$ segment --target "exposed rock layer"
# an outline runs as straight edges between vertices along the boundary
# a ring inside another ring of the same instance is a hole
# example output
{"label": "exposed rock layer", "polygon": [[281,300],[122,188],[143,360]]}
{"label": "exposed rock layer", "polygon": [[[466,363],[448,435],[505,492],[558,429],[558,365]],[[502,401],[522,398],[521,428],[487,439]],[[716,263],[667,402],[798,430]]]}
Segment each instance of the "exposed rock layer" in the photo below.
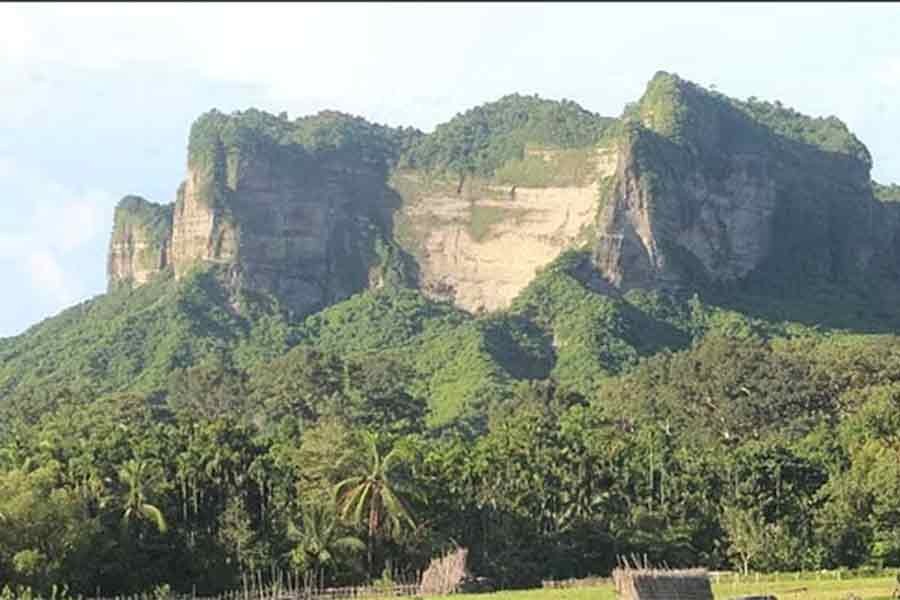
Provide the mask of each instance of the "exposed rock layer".
{"label": "exposed rock layer", "polygon": [[872,196],[868,164],[863,160],[777,135],[728,104],[706,96],[693,85],[676,79],[684,126],[675,136],[657,123],[653,114],[643,114],[643,124],[633,124],[621,142],[615,182],[598,219],[598,235],[594,249],[594,264],[607,281],[618,288],[686,288],[763,276],[771,284],[801,279],[840,282],[860,280],[888,253],[884,206]]}
{"label": "exposed rock layer", "polygon": [[451,301],[456,305],[472,312],[491,311],[509,306],[514,297],[534,278],[536,272],[578,241],[586,239],[596,217],[598,193],[596,183],[582,186],[537,188],[517,187],[512,195],[509,187],[488,186],[469,195],[426,195],[417,202],[404,205],[402,222],[415,232],[411,252],[419,262],[421,290],[431,297]]}
{"label": "exposed rock layer", "polygon": [[136,196],[127,196],[120,201],[114,216],[114,228],[109,247],[107,268],[109,284],[112,288],[118,285],[142,285],[157,273],[167,267],[169,260],[169,248],[172,220],[171,207],[155,204]]}
{"label": "exposed rock layer", "polygon": [[612,287],[681,289],[756,280],[775,286],[807,279],[852,284],[874,276],[896,278],[900,254],[900,211],[873,198],[868,151],[837,121],[814,122],[809,131],[838,135],[816,144],[803,129],[813,120],[797,115],[801,137],[742,106],[667,74],[657,74],[619,132],[595,148],[559,149],[533,146],[498,170],[495,178],[449,180],[421,170],[394,170],[363,152],[312,151],[292,140],[258,137],[228,129],[229,120],[218,113],[218,128],[204,129],[190,152],[187,175],[173,206],[162,207],[134,197],[125,198],[117,211],[109,258],[110,286],[142,284],[159,271],[171,267],[178,278],[198,264],[223,264],[231,291],[268,292],[297,313],[306,314],[383,282],[385,257],[400,246],[415,259],[414,277],[423,293],[474,312],[505,308],[543,266],[574,245],[589,245],[598,274]]}

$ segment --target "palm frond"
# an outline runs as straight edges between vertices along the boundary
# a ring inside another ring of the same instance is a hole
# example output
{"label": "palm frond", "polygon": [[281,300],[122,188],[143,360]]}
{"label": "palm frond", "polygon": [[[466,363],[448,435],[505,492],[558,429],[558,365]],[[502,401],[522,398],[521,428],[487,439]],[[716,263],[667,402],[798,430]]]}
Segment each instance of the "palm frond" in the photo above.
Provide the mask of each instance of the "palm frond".
{"label": "palm frond", "polygon": [[133,512],[131,508],[127,508],[123,513],[120,522],[123,530],[127,528],[130,523]]}
{"label": "palm frond", "polygon": [[409,454],[405,449],[399,446],[395,446],[382,460],[382,465],[383,473],[389,473],[395,465],[408,460]]}
{"label": "palm frond", "polygon": [[303,539],[303,533],[297,527],[293,520],[288,520],[287,527],[287,536],[290,541],[297,542]]}
{"label": "palm frond", "polygon": [[342,551],[351,552],[361,552],[366,550],[367,546],[362,540],[353,536],[345,536],[334,541],[333,544],[334,548]]}
{"label": "palm frond", "polygon": [[334,499],[338,502],[340,502],[342,498],[347,492],[347,488],[354,488],[364,481],[366,479],[361,476],[353,476],[343,480],[334,486],[333,491]]}
{"label": "palm frond", "polygon": [[411,511],[404,501],[393,492],[389,487],[385,486],[381,491],[384,506],[387,510],[389,516],[396,520],[398,525],[401,519],[407,522],[411,528],[415,528],[415,522]]}
{"label": "palm frond", "polygon": [[165,533],[168,527],[162,511],[154,505],[147,503],[143,503],[140,508],[140,511],[142,515],[153,523],[157,530],[161,533]]}
{"label": "palm frond", "polygon": [[372,496],[372,486],[369,484],[365,484],[360,487],[360,493],[359,493],[355,503],[355,508],[353,512],[354,516],[354,521],[359,524],[363,519],[363,517],[367,504],[373,500],[369,498]]}
{"label": "palm frond", "polygon": [[375,474],[380,471],[382,460],[378,450],[378,436],[374,433],[366,433],[366,439],[369,453],[372,460],[371,469],[371,473]]}

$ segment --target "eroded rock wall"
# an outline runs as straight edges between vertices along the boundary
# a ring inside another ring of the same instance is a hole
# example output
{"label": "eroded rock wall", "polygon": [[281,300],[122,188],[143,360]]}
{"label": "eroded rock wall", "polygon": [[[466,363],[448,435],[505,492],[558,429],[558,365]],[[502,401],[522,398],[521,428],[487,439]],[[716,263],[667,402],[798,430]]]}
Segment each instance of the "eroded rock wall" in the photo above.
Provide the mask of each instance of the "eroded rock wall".
{"label": "eroded rock wall", "polygon": [[112,290],[121,285],[142,285],[169,265],[169,246],[172,227],[172,207],[149,202],[137,196],[125,196],[116,207],[114,215],[114,227],[109,246],[107,268],[109,286]]}
{"label": "eroded rock wall", "polygon": [[174,209],[173,229],[171,257],[176,277],[182,277],[192,266],[201,261],[229,262],[235,260],[237,253],[236,233],[234,224],[225,221],[225,207],[223,202],[214,201],[213,189],[217,184],[214,174],[200,166],[190,165],[185,180],[179,190]]}
{"label": "eroded rock wall", "polygon": [[391,202],[391,190],[385,186],[386,174],[377,166],[272,150],[226,154],[220,149],[204,155],[192,156],[171,215],[171,234],[165,244],[165,260],[158,264],[147,264],[147,271],[134,272],[125,268],[136,248],[145,246],[139,230],[125,229],[113,240],[110,256],[110,280],[131,285],[144,283],[152,271],[171,265],[177,279],[199,265],[222,264],[228,289],[232,292],[248,291],[271,294],[296,314],[306,314],[347,297],[369,285],[376,239],[383,236],[386,203]]}
{"label": "eroded rock wall", "polygon": [[218,164],[209,164],[199,161],[189,169],[182,196],[176,206],[172,256],[176,275],[180,277],[193,265],[212,262],[227,264],[231,288],[270,293],[298,313],[306,313],[343,299],[367,286],[374,239],[380,232],[378,210],[386,200],[385,176],[375,168],[301,156],[288,157],[274,153],[260,153],[217,158]]}
{"label": "eroded rock wall", "polygon": [[[559,187],[524,187],[511,183],[500,185],[490,182],[469,182],[458,191],[452,187],[404,194],[406,200],[400,217],[401,241],[419,263],[419,286],[430,297],[449,301],[471,312],[491,311],[508,307],[513,299],[534,277],[538,269],[549,263],[565,250],[590,239],[598,208],[600,182],[612,175],[616,164],[614,151],[602,147],[593,153],[591,176],[585,181]],[[398,186],[402,189],[427,187],[421,174],[406,173]],[[541,153],[552,158],[552,150],[546,149]]]}
{"label": "eroded rock wall", "polygon": [[696,98],[697,91],[682,89],[681,105],[672,110],[683,122],[680,129],[673,127],[658,105],[642,115],[642,123],[632,123],[620,140],[615,178],[605,197],[598,221],[594,265],[607,282],[620,289],[643,288],[682,289],[717,283],[726,284],[753,277],[773,284],[789,283],[803,279],[839,282],[865,278],[880,250],[882,220],[876,216],[882,208],[872,195],[866,161],[782,137],[722,101]]}

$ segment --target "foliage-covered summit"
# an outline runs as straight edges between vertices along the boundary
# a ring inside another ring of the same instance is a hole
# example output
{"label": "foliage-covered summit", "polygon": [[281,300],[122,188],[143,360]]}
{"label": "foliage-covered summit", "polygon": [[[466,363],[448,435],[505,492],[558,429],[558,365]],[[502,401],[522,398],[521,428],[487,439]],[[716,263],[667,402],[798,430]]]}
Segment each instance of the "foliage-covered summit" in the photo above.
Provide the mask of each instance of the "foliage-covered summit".
{"label": "foliage-covered summit", "polygon": [[873,190],[876,198],[883,202],[900,202],[900,185],[894,184],[883,185],[873,181]]}
{"label": "foliage-covered summit", "polygon": [[[694,136],[710,127],[710,121],[717,115],[736,109],[775,135],[829,152],[846,155],[864,163],[867,168],[871,168],[871,157],[866,147],[838,117],[810,117],[784,105],[779,101],[771,102],[761,101],[753,97],[742,101],[702,87],[675,75],[660,71],[649,82],[645,93],[638,103],[630,105],[625,112],[624,117],[642,121],[656,132],[678,141]],[[762,133],[745,127],[742,131],[728,132],[733,135],[758,135]]]}
{"label": "foliage-covered summit", "polygon": [[569,100],[555,101],[532,96],[513,94],[469,110],[436,127],[434,132],[420,139],[404,157],[404,163],[411,167],[485,176],[490,176],[508,160],[522,159],[526,146],[530,144],[563,148],[578,148],[592,145],[614,121],[591,112]]}
{"label": "foliage-covered summit", "polygon": [[279,116],[255,109],[226,114],[214,109],[200,116],[191,127],[189,146],[189,156],[194,159],[219,150],[249,152],[277,149],[281,153],[312,158],[340,158],[365,161],[384,166],[391,165],[412,142],[422,136],[421,132],[413,128],[397,128],[371,123],[362,118],[336,111],[322,111],[317,114],[298,118],[291,121],[284,112]]}
{"label": "foliage-covered summit", "polygon": [[133,195],[127,195],[121,199],[116,208],[114,215],[114,231],[120,231],[130,225],[142,227],[150,234],[154,242],[161,243],[166,242],[171,234],[173,205],[171,204],[162,205],[151,202],[139,196]]}

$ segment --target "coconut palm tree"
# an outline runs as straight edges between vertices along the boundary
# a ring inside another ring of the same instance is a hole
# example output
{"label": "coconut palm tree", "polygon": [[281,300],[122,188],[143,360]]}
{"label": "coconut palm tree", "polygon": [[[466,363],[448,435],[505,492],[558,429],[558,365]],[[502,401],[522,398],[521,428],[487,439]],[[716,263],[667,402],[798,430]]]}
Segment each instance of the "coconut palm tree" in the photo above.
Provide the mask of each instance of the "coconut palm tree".
{"label": "coconut palm tree", "polygon": [[335,507],[331,506],[318,506],[304,510],[300,528],[292,520],[288,524],[288,538],[297,544],[291,553],[292,561],[302,570],[307,572],[319,587],[323,587],[326,570],[336,564],[341,555],[349,555],[366,550],[366,544],[358,538],[351,535],[341,535]]}
{"label": "coconut palm tree", "polygon": [[146,490],[153,485],[157,475],[151,464],[145,461],[132,459],[126,462],[119,470],[119,478],[126,488],[122,520],[123,528],[127,529],[131,523],[135,521],[146,520],[161,533],[165,533],[167,529],[167,523],[161,510],[156,506],[148,502]]}
{"label": "coconut palm tree", "polygon": [[377,542],[381,535],[391,535],[400,531],[405,524],[414,529],[415,524],[410,507],[402,495],[411,493],[403,489],[395,470],[408,458],[399,447],[395,447],[382,457],[378,447],[378,436],[367,432],[366,437],[368,463],[360,467],[360,472],[338,483],[334,489],[337,508],[342,518],[356,524],[365,524],[368,532],[368,566],[371,574]]}

